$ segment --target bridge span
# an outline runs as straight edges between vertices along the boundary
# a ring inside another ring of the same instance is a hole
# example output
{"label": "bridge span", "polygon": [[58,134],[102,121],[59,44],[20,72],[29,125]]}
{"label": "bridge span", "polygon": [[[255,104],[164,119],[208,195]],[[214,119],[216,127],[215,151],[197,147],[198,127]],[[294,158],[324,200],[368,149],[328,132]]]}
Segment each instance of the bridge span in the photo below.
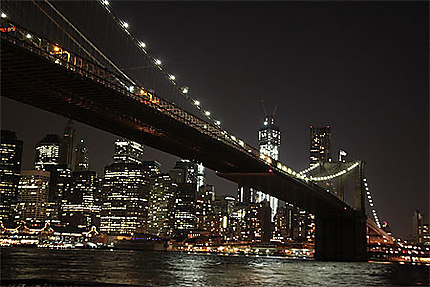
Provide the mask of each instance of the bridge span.
{"label": "bridge span", "polygon": [[[204,120],[190,113],[137,85],[121,75],[111,71],[97,63],[79,56],[55,43],[20,27],[8,21],[2,20],[1,63],[1,95],[20,102],[79,121],[86,124],[147,145],[180,157],[195,160],[216,171],[219,176],[244,185],[252,187],[302,208],[316,215],[315,258],[319,260],[358,261],[366,260],[366,218],[363,205],[352,207],[317,185],[309,178],[293,170],[282,163],[260,154],[258,150],[222,130],[215,124]],[[359,194],[359,202],[364,202],[364,193]],[[361,178],[363,165],[361,162],[359,166]]]}

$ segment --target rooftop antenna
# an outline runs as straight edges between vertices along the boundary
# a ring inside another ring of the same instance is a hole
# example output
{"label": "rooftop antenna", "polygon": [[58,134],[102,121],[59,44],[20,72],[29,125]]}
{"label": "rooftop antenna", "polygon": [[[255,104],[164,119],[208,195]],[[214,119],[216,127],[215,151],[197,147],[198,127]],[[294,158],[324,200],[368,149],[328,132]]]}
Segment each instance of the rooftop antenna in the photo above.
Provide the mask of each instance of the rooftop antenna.
{"label": "rooftop antenna", "polygon": [[262,99],[261,98],[261,102],[263,109],[265,117],[267,117],[267,112],[264,104],[264,100]]}
{"label": "rooftop antenna", "polygon": [[277,109],[277,105],[276,104],[273,112],[272,115],[274,117]]}

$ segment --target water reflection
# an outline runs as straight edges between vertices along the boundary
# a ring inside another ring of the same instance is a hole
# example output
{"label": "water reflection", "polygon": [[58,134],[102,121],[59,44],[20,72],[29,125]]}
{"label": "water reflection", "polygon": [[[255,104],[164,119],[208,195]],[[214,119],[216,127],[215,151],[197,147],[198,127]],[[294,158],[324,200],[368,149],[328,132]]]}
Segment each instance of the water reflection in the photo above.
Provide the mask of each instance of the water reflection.
{"label": "water reflection", "polygon": [[424,266],[399,265],[393,264],[321,262],[295,260],[267,257],[229,256],[159,252],[92,250],[56,250],[5,248],[1,250],[1,279],[30,279],[41,278],[55,280],[94,282],[152,286],[333,286],[343,285],[354,286],[420,285],[428,286],[429,280],[429,268]]}

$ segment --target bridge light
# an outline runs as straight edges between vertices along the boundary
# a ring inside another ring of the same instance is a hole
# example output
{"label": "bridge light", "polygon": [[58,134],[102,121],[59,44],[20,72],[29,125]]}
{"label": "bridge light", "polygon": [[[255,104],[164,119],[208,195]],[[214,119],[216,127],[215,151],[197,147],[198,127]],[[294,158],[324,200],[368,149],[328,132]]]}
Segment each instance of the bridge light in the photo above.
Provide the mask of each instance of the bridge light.
{"label": "bridge light", "polygon": [[103,0],[102,3],[107,6],[108,5],[110,4],[108,0]]}
{"label": "bridge light", "polygon": [[7,18],[7,15],[6,14],[2,12],[1,14],[1,18]]}
{"label": "bridge light", "polygon": [[210,112],[209,111],[205,111],[205,115],[208,116],[210,116]]}
{"label": "bridge light", "polygon": [[221,123],[218,119],[215,123],[217,123],[215,124],[219,126]]}
{"label": "bridge light", "polygon": [[134,88],[135,87],[131,86],[130,85],[129,90],[132,94],[134,90]]}
{"label": "bridge light", "polygon": [[173,75],[169,75],[169,79],[171,80],[175,80],[175,76]]}
{"label": "bridge light", "polygon": [[146,46],[146,44],[142,42],[140,42],[139,45],[141,48],[145,48]]}
{"label": "bridge light", "polygon": [[155,59],[155,64],[157,65],[161,65],[162,63],[159,59]]}
{"label": "bridge light", "polygon": [[129,28],[129,24],[127,22],[123,22],[122,24],[124,28],[127,28],[125,29]]}
{"label": "bridge light", "polygon": [[189,88],[187,87],[183,87],[182,92],[183,94],[187,94],[189,90]]}
{"label": "bridge light", "polygon": [[31,39],[32,37],[32,35],[31,34],[27,34],[26,37],[27,39]]}

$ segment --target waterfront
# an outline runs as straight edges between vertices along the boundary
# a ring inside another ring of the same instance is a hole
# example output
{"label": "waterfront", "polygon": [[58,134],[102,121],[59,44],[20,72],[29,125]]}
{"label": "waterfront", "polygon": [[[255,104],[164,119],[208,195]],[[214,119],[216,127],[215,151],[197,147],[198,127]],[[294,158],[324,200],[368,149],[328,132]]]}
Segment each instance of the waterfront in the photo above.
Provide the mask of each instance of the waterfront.
{"label": "waterfront", "polygon": [[357,263],[323,262],[285,259],[281,257],[229,256],[172,252],[127,251],[123,250],[59,250],[28,248],[1,248],[1,280],[18,279],[47,279],[55,281],[104,283],[108,283],[150,286],[339,286],[343,285],[352,286],[385,286],[414,285],[429,286],[429,267],[425,266],[373,263]]}

